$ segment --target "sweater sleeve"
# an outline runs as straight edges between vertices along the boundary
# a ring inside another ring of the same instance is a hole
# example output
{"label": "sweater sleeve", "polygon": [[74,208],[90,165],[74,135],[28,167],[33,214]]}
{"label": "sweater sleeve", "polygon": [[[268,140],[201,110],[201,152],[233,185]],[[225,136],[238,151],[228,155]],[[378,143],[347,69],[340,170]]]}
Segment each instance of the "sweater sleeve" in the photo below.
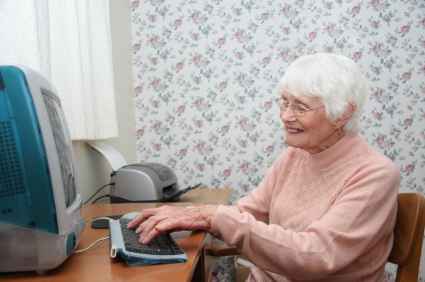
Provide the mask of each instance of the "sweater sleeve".
{"label": "sweater sleeve", "polygon": [[[265,180],[252,197],[243,200],[239,211],[223,206],[219,207],[212,221],[212,234],[230,245],[234,245],[257,266],[274,273],[286,276],[311,279],[333,274],[346,267],[368,251],[370,261],[379,261],[380,266],[385,263],[392,245],[394,227],[397,209],[397,197],[400,180],[400,173],[393,163],[388,160],[385,164],[368,166],[355,173],[345,185],[342,192],[325,216],[309,225],[304,232],[294,232],[273,224],[268,225],[267,220],[263,219],[266,204],[271,194],[268,187],[277,179],[274,171],[267,175],[271,180]],[[383,247],[375,253],[369,252],[379,243]],[[255,212],[257,205],[262,212]]]}

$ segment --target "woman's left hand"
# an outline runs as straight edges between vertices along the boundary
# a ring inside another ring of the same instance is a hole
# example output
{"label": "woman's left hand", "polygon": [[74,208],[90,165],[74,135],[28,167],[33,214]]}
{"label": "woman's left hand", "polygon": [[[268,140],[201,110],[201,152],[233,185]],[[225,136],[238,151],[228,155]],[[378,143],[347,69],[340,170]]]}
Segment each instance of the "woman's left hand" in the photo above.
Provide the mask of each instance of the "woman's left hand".
{"label": "woman's left hand", "polygon": [[207,205],[203,206],[182,208],[166,206],[163,206],[159,208],[149,209],[144,210],[129,223],[127,228],[132,229],[138,226],[136,233],[140,233],[140,237],[139,241],[145,244],[151,243],[152,239],[164,231],[173,231],[186,230],[190,231],[199,230],[204,230],[209,231],[212,219],[218,207],[214,205]]}

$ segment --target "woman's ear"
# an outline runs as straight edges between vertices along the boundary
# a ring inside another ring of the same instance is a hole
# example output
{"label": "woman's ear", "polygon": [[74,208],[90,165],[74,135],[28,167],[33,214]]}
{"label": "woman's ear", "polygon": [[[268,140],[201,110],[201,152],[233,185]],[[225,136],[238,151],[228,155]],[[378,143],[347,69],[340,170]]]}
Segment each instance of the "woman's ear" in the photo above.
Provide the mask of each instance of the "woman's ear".
{"label": "woman's ear", "polygon": [[355,101],[351,101],[350,103],[349,101],[348,108],[350,115],[351,118],[351,115],[355,112],[356,108],[356,103]]}
{"label": "woman's ear", "polygon": [[351,117],[352,115],[355,111],[357,106],[355,101],[350,101],[348,105],[348,110],[345,115],[341,118],[339,122],[339,126],[340,128],[344,126],[348,121]]}

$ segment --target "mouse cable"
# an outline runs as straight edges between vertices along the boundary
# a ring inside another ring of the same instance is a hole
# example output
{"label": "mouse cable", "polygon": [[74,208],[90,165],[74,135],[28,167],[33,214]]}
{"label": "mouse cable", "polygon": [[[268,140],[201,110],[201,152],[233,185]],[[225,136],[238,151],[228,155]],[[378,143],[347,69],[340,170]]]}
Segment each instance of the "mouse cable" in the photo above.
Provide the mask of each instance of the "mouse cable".
{"label": "mouse cable", "polygon": [[97,201],[101,199],[101,198],[110,197],[110,195],[108,194],[103,196],[97,198],[97,199],[92,202],[93,205],[96,201]]}
{"label": "mouse cable", "polygon": [[103,186],[91,197],[83,204],[86,204],[100,191],[105,187],[111,185],[115,185],[115,183],[111,183],[107,184]]}
{"label": "mouse cable", "polygon": [[102,238],[96,241],[91,245],[87,248],[80,250],[72,252],[74,253],[78,253],[83,252],[89,249],[95,245],[97,243],[104,240],[109,239],[111,238],[109,237],[104,237],[106,238]]}

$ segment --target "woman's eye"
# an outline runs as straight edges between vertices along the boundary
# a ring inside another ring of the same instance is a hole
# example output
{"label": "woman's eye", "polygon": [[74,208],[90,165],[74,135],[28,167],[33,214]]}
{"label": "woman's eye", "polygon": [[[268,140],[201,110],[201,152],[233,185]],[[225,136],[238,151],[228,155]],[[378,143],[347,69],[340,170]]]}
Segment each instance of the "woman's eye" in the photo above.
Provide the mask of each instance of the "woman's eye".
{"label": "woman's eye", "polygon": [[296,107],[297,107],[299,111],[305,111],[309,108],[306,106],[301,104],[297,104]]}

